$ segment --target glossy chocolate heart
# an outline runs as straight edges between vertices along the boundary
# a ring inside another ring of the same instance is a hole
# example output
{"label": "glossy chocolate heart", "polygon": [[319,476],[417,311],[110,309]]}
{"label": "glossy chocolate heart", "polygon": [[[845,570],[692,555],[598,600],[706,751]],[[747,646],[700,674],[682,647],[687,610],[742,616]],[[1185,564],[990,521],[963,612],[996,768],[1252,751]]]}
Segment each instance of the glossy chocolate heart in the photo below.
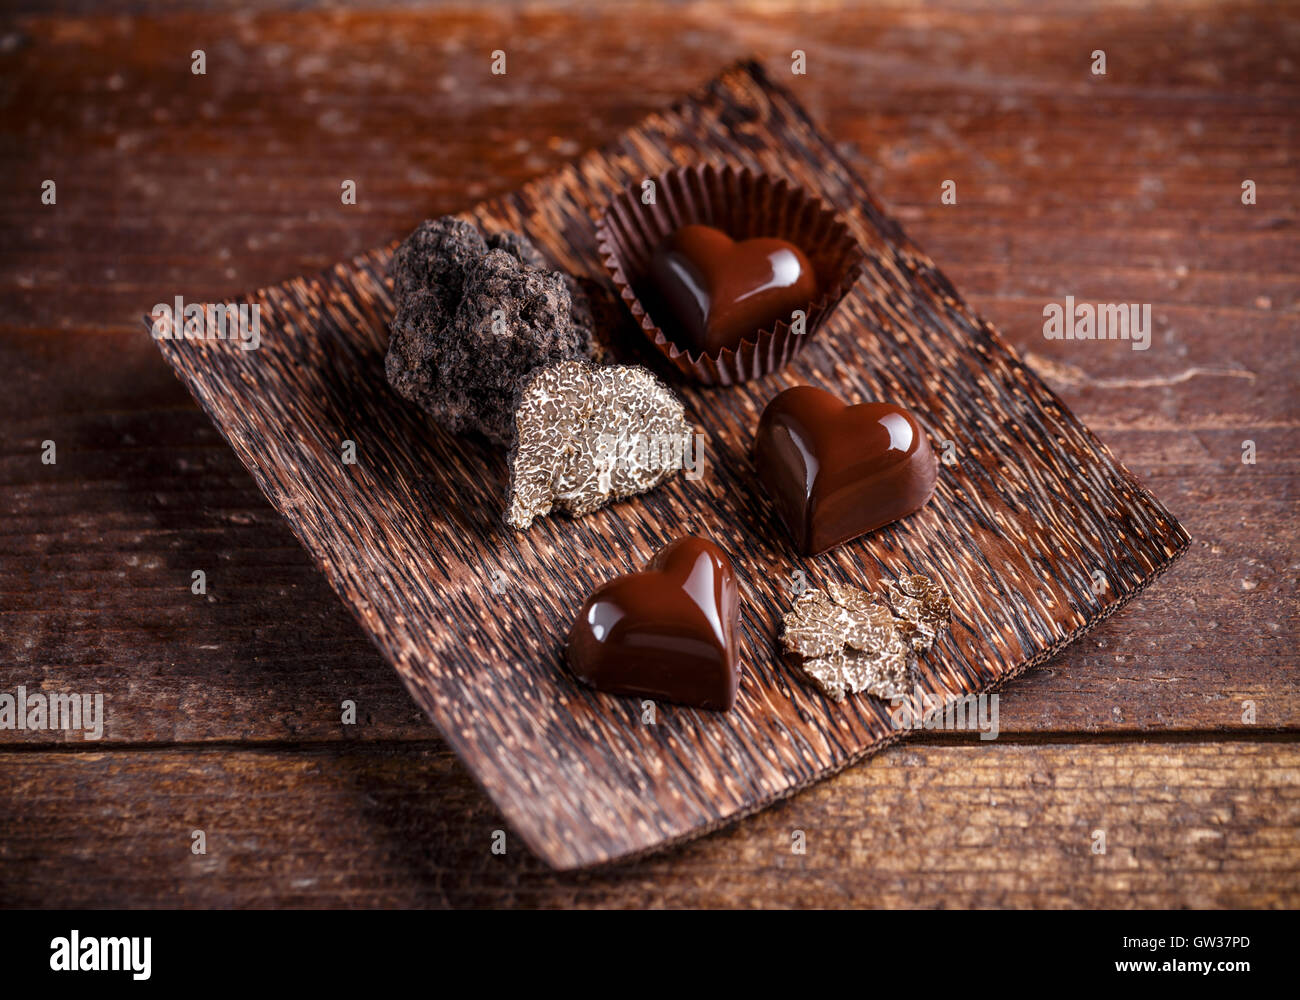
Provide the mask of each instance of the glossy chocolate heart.
{"label": "glossy chocolate heart", "polygon": [[802,554],[815,555],[896,520],[922,507],[934,492],[938,468],[925,431],[908,410],[882,401],[849,406],[829,392],[809,385],[787,389],[769,402],[761,416],[755,442],[755,460],[759,474]]}
{"label": "glossy chocolate heart", "polygon": [[819,292],[815,271],[803,252],[788,242],[774,238],[757,238],[736,242],[719,229],[693,223],[674,231],[657,247],[650,262],[646,297],[653,320],[681,348],[712,355],[724,348],[737,348],[743,339],[754,340],[760,331],[772,329],[779,320],[789,321],[794,310],[807,308]]}
{"label": "glossy chocolate heart", "polygon": [[661,549],[642,572],[619,577],[598,588],[586,601],[569,633],[565,656],[574,674],[590,686],[610,694],[635,695],[716,710],[730,709],[736,700],[739,677],[736,631],[739,618],[739,599],[734,570],[728,557],[713,541],[688,535]]}

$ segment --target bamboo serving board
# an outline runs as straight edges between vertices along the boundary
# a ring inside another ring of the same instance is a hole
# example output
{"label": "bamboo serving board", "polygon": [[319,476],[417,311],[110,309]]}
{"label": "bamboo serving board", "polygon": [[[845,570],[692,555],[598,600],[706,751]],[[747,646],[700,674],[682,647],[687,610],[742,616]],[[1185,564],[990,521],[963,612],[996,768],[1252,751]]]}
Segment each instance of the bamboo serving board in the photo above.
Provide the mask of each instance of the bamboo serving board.
{"label": "bamboo serving board", "polygon": [[[385,276],[392,246],[258,293],[262,345],[252,352],[223,341],[157,340],[159,347],[432,720],[530,848],[558,869],[582,867],[642,853],[715,829],[833,773],[896,738],[887,704],[863,695],[836,705],[797,680],[779,661],[777,637],[800,570],[809,587],[837,580],[877,591],[882,582],[913,571],[941,579],[952,597],[954,624],[921,663],[922,688],[959,694],[987,691],[1046,659],[1128,601],[1173,562],[1189,544],[1187,533],[962,300],[935,265],[911,243],[799,106],[754,63],[736,66],[696,94],[553,174],[466,213],[485,228],[522,230],[559,266],[609,285],[596,252],[593,219],[614,192],[680,163],[730,163],[788,177],[836,207],[870,254],[866,273],[813,343],[783,372],[734,388],[708,390],[673,382],[706,441],[703,479],[683,478],[577,521],[552,516],[517,534],[502,523],[508,477],[505,456],[478,439],[451,437],[388,389],[382,367],[393,304]],[[732,555],[742,588],[741,689],[737,707],[725,714],[659,704],[655,724],[644,724],[639,700],[602,696],[575,683],[561,663],[563,639],[582,600],[600,582],[640,568],[660,545],[688,531],[710,536]],[[938,454],[948,441],[956,464],[941,464],[937,495],[919,514],[819,557],[800,559],[757,481],[749,450],[761,407],[782,388],[803,383],[822,385],[850,400],[893,400],[914,410],[928,426]],[[355,465],[342,461],[346,441],[355,442]],[[624,319],[610,302],[610,323]]]}

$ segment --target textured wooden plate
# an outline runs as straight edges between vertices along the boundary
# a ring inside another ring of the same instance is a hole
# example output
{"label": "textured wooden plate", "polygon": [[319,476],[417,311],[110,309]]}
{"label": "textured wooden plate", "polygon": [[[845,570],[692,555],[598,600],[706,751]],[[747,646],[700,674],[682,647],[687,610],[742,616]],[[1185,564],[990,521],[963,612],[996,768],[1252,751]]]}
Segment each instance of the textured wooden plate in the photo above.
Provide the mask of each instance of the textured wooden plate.
{"label": "textured wooden plate", "polygon": [[[931,261],[912,244],[794,101],[751,63],[731,69],[699,93],[553,175],[467,213],[485,227],[524,231],[561,266],[603,281],[592,222],[606,199],[629,183],[690,162],[734,163],[789,177],[838,208],[871,255],[866,274],[812,346],[781,374],[731,389],[679,388],[696,423],[707,435],[708,471],[578,521],[551,517],[518,534],[501,523],[507,476],[504,458],[479,441],[454,439],[388,390],[382,364],[393,305],[385,277],[391,247],[260,293],[262,347],[248,353],[221,341],[159,340],[159,347],[437,726],[533,851],[558,868],[581,867],[644,852],[718,827],[825,777],[893,739],[887,705],[864,696],[836,706],[800,683],[778,661],[776,640],[796,569],[814,586],[833,579],[875,589],[880,580],[915,571],[943,578],[953,597],[955,625],[923,662],[922,683],[933,691],[982,692],[1043,661],[1129,600],[1185,550],[1189,538],[1177,522],[964,303]],[[642,724],[638,703],[589,692],[566,675],[560,656],[563,637],[585,594],[609,577],[636,569],[664,542],[687,531],[711,535],[733,555],[742,585],[742,683],[738,706],[726,715],[660,705],[657,725]],[[760,408],[781,388],[807,381],[851,398],[896,400],[925,416],[935,442],[951,441],[958,464],[943,466],[937,495],[919,515],[823,556],[799,560],[755,479],[749,451]],[[356,464],[341,461],[345,441],[356,442]]]}

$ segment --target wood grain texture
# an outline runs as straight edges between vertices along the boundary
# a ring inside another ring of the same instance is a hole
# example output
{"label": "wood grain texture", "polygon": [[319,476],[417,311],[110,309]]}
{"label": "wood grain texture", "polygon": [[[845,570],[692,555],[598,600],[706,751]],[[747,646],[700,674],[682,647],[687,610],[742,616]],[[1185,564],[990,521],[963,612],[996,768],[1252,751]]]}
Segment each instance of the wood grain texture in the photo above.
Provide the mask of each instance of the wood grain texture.
{"label": "wood grain texture", "polygon": [[[1114,453],[1176,512],[1195,542],[1159,585],[1002,693],[1004,738],[1078,740],[1081,771],[1098,741],[1219,733],[1247,740],[1300,727],[1297,677],[1300,436],[1296,274],[1300,267],[1294,10],[1251,3],[820,4],[813,18],[796,4],[530,4],[527,17],[505,4],[319,10],[307,5],[89,3],[39,2],[0,12],[0,163],[10,182],[0,194],[0,689],[104,690],[110,721],[100,748],[174,746],[179,757],[242,743],[292,748],[428,740],[429,724],[235,457],[138,329],[139,306],[179,292],[196,301],[282,280],[402,236],[416,220],[513,188],[614,134],[708,75],[720,60],[760,51],[775,69],[796,44],[809,52],[809,74],[788,84],[947,275]],[[654,898],[782,902],[815,898],[762,864],[767,818],[797,807],[805,824],[860,814],[865,800],[856,769],[690,849],[624,866],[602,889],[603,906]],[[432,811],[404,871],[380,885],[336,895],[377,905],[412,899],[405,883],[420,881],[427,904],[565,905],[579,891],[529,865],[486,897],[441,864],[483,868],[479,818],[494,809],[460,770],[459,793],[430,804],[415,773],[390,790],[393,811]],[[1153,301],[1158,335],[1151,351],[1043,342],[1041,305],[1068,293],[1096,300]],[[122,849],[118,863],[103,857],[95,825],[70,824],[43,845],[44,899],[78,899],[83,886],[60,875],[94,853],[121,898],[143,906],[183,890],[150,877],[150,859]],[[1063,894],[1053,844],[1008,828],[1000,852],[1023,877],[1015,895],[998,896],[992,870],[951,873],[944,906],[1002,897],[1022,906]],[[259,879],[184,888],[188,899],[296,899],[306,825],[277,836],[270,814],[257,834],[267,855]],[[1250,905],[1258,899],[1239,878],[1216,890],[1196,856],[1172,851],[1140,897],[1144,905],[1189,905],[1188,885],[1206,886],[1205,905]],[[825,841],[825,898],[872,904],[873,875],[845,836]],[[378,834],[318,859],[319,903],[329,905],[328,885],[383,865],[393,843]],[[134,809],[120,842],[150,841],[160,787],[153,774],[131,768],[113,786]],[[238,814],[241,784],[195,787],[202,808]],[[952,815],[922,808],[907,837],[941,839]],[[1088,883],[1086,898],[1097,905],[1132,905],[1126,883]],[[487,79],[485,50],[503,42],[511,49],[511,77]],[[185,57],[195,43],[209,46],[209,77],[189,78]],[[59,208],[42,207],[33,194],[44,176],[59,178]],[[1088,53],[1099,44],[1111,55],[1107,79],[1087,74]],[[1171,799],[1199,794],[1173,768],[1162,776]],[[360,205],[339,207],[341,176],[360,180]],[[65,745],[63,733],[20,733],[25,747]],[[356,697],[362,724],[339,725],[339,701]],[[209,571],[209,600],[189,594],[193,568]],[[1241,178],[1260,182],[1259,206],[1239,205]],[[60,465],[40,466],[40,443],[59,440]],[[20,874],[0,844],[0,890]],[[942,179],[958,179],[958,205],[938,202]],[[1245,437],[1259,442],[1258,465],[1239,462]],[[0,732],[0,760],[29,752]],[[1250,772],[1224,769],[1224,779],[1255,789]],[[306,814],[319,785],[305,783],[298,794]],[[1259,706],[1257,725],[1241,719],[1244,699]]]}
{"label": "wood grain texture", "polygon": [[[698,907],[1294,907],[1300,903],[1300,749],[1293,743],[1013,744],[930,746],[911,741],[709,839],[606,870],[552,873],[507,831],[505,855],[489,852],[501,819],[446,748],[402,747],[121,751],[109,754],[23,752],[0,763],[0,839],[6,904],[36,907],[204,906],[601,907],[665,908]],[[199,828],[207,835],[207,854],[193,855],[191,834]],[[791,851],[795,830],[805,833],[806,854]],[[1098,829],[1106,834],[1106,854],[1092,853]],[[156,790],[142,801],[135,791],[144,784]]]}
{"label": "wood grain texture", "polygon": [[[385,283],[388,249],[260,293],[262,347],[246,352],[227,342],[159,338],[158,345],[445,736],[533,849],[557,867],[577,867],[633,855],[709,830],[822,778],[897,736],[884,703],[860,698],[836,707],[789,676],[772,652],[795,568],[813,585],[832,579],[872,588],[905,572],[941,577],[955,604],[954,627],[922,666],[920,685],[940,695],[984,692],[1043,660],[1131,598],[1187,547],[1185,532],[967,308],[933,263],[912,245],[789,95],[748,62],[603,149],[471,213],[483,229],[524,231],[560,268],[601,280],[592,220],[608,197],[640,179],[689,162],[729,163],[787,178],[839,209],[868,254],[864,275],[813,344],[784,372],[725,392],[681,389],[688,408],[707,436],[708,473],[701,483],[679,482],[577,521],[554,519],[514,535],[500,521],[506,479],[501,456],[476,441],[453,438],[398,401],[381,378],[391,300]],[[691,530],[719,540],[737,562],[744,605],[741,696],[731,714],[664,709],[656,726],[641,724],[638,705],[582,690],[559,666],[560,638],[585,594],[611,576],[634,570],[668,540]],[[797,561],[754,477],[748,450],[758,412],[777,390],[807,380],[850,398],[895,400],[923,415],[935,442],[953,441],[959,461],[944,468],[935,499],[917,515],[820,558]],[[356,442],[357,464],[342,464],[344,441]],[[493,570],[509,583],[504,596],[490,590]]]}

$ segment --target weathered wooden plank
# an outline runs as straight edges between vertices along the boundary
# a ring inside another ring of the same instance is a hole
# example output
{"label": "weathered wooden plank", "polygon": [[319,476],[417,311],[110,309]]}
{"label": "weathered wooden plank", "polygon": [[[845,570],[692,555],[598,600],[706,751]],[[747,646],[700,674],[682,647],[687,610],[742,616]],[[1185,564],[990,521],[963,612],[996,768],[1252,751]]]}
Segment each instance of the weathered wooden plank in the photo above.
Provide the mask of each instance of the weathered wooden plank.
{"label": "weathered wooden plank", "polygon": [[[913,740],[715,836],[630,865],[584,873],[554,874],[507,830],[505,855],[491,854],[494,831],[505,829],[502,819],[448,749],[434,747],[118,752],[36,752],[0,755],[0,899],[7,905],[43,907],[195,906],[710,907],[1296,907],[1300,899],[1300,750],[1294,743],[1002,744],[919,745]],[[206,833],[207,855],[190,853],[195,829]],[[806,854],[791,853],[796,829],[806,834]],[[1097,830],[1105,831],[1106,854],[1093,854]]]}
{"label": "weathered wooden plank", "polygon": [[[809,54],[808,75],[788,82],[845,148],[857,148],[867,179],[965,291],[982,291],[962,269],[1011,251],[1021,280],[1032,280],[1040,262],[1152,261],[1160,257],[1191,268],[1190,288],[1204,269],[1241,271],[1240,292],[1253,287],[1249,272],[1293,272],[1298,197],[1294,174],[1296,80],[1286,5],[1210,4],[1105,5],[1105,12],[1037,4],[1022,18],[958,9],[819,8],[815,18],[778,3],[756,11],[727,4],[539,9],[525,14],[506,8],[318,12],[311,9],[229,14],[146,10],[130,19],[93,8],[74,20],[29,15],[13,18],[2,86],[9,120],[0,160],[13,183],[0,200],[0,218],[15,237],[0,249],[0,302],[55,327],[71,314],[88,323],[130,324],[141,301],[159,291],[212,299],[314,270],[405,233],[414,220],[509,190],[618,132],[712,72],[719,61],[756,52],[778,64],[796,44]],[[231,40],[212,52],[206,78],[188,74],[190,38]],[[488,54],[500,38],[511,40],[512,72],[490,77]],[[33,195],[51,172],[59,175],[60,211],[43,210]],[[339,205],[341,170],[359,181],[359,205]],[[1257,207],[1240,206],[1238,184],[1249,175],[1261,186]],[[938,186],[947,177],[959,181],[958,205],[941,206]],[[1087,71],[1095,47],[1110,53],[1106,78]],[[1189,239],[1187,234],[1231,232],[1233,239]],[[257,149],[257,170],[246,167],[248,149]]]}

